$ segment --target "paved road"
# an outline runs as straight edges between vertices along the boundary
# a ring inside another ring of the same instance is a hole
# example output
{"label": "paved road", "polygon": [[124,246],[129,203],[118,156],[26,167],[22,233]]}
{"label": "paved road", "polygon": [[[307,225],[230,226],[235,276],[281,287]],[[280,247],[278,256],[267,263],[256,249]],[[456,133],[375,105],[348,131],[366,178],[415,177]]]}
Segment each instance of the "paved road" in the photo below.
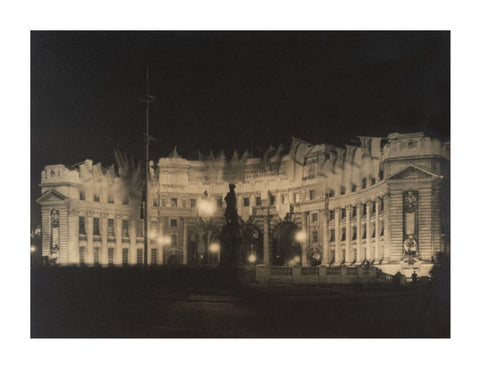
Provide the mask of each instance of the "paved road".
{"label": "paved road", "polygon": [[164,282],[155,282],[143,287],[138,287],[138,280],[124,280],[114,281],[97,278],[85,280],[58,277],[48,283],[43,279],[32,280],[32,337],[445,337],[449,336],[449,304],[447,299],[432,298],[425,290],[395,291],[358,290],[349,288],[303,287],[278,286],[267,288],[254,285],[239,290],[222,287],[174,285]]}

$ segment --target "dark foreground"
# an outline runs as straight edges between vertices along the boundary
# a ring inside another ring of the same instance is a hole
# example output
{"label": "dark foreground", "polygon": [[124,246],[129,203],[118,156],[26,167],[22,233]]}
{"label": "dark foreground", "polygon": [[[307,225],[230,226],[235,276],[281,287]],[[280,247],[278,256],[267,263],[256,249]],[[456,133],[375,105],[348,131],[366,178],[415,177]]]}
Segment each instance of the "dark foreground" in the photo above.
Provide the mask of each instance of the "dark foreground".
{"label": "dark foreground", "polygon": [[251,283],[241,286],[225,280],[218,270],[204,269],[159,269],[146,272],[139,269],[33,268],[31,282],[31,337],[450,337],[449,295],[440,289],[432,287],[420,287],[395,290],[390,288],[341,286],[335,287],[274,285],[268,288]]}

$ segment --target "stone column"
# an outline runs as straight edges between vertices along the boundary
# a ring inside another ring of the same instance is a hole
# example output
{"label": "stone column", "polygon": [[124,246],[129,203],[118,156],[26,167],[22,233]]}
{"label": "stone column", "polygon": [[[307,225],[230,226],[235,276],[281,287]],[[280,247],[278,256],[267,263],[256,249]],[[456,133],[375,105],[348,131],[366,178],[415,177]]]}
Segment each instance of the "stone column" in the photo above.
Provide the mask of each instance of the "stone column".
{"label": "stone column", "polygon": [[263,258],[264,256],[263,263],[266,265],[270,265],[270,251],[269,234],[270,228],[269,219],[268,217],[264,217],[264,225],[263,252]]}
{"label": "stone column", "polygon": [[101,213],[100,219],[101,235],[101,247],[100,251],[99,260],[100,264],[105,265],[109,264],[108,263],[108,258],[107,237],[107,222],[108,222],[106,213]]}
{"label": "stone column", "polygon": [[[135,250],[136,248],[136,220],[134,219],[129,219],[129,235],[130,239],[129,250],[129,254],[136,252]],[[123,252],[123,250],[120,251]]]}
{"label": "stone column", "polygon": [[182,263],[187,266],[188,260],[188,229],[187,222],[185,218],[181,218],[181,224],[183,232],[182,240],[183,250],[183,259]]}
{"label": "stone column", "polygon": [[346,263],[350,263],[354,260],[352,259],[351,240],[351,226],[350,222],[351,212],[351,206],[347,206],[346,209],[346,240],[345,247],[346,251],[345,256]]}
{"label": "stone column", "polygon": [[[306,252],[307,244],[307,240],[306,238],[303,242],[302,240],[301,249],[302,249],[301,264],[304,267],[308,266],[307,265],[307,256]],[[307,217],[308,215],[305,211],[301,216],[301,221],[302,231],[306,234],[308,234],[307,223]]]}
{"label": "stone column", "polygon": [[376,244],[374,258],[375,256],[375,261],[379,261],[380,259],[380,255],[379,257],[380,251],[380,241],[379,222],[379,218],[380,202],[380,198],[377,198],[375,202],[376,209],[375,214],[376,212],[375,222],[375,226]]}
{"label": "stone column", "polygon": [[338,265],[339,263],[340,265],[341,254],[340,241],[341,237],[340,218],[340,208],[335,208],[335,261],[334,263]]}
{"label": "stone column", "polygon": [[390,259],[390,196],[388,193],[384,198],[384,253],[384,257],[383,255],[384,260],[388,262]]}
{"label": "stone column", "polygon": [[85,263],[88,264],[93,264],[93,213],[89,211],[88,210],[86,217],[86,222],[87,242],[87,246],[85,250]]}
{"label": "stone column", "polygon": [[75,264],[79,262],[78,257],[78,236],[79,238],[78,230],[78,226],[79,220],[78,211],[70,209],[68,217],[69,225],[69,235],[68,258],[68,264],[76,263]]}
{"label": "stone column", "polygon": [[122,265],[122,233],[122,222],[121,224],[122,219],[121,215],[117,214],[115,217],[114,223],[115,229],[115,243],[116,245],[114,251],[114,264],[117,265]]}
{"label": "stone column", "polygon": [[371,224],[370,220],[371,216],[371,202],[369,199],[366,203],[366,257],[368,261],[370,261],[372,256],[371,247]]}
{"label": "stone column", "polygon": [[360,263],[363,261],[362,256],[362,230],[361,226],[362,206],[361,202],[356,204],[357,212],[356,224],[357,226],[357,240],[356,238],[357,245],[357,256],[356,263]]}
{"label": "stone column", "polygon": [[319,213],[322,214],[323,212],[322,226],[323,224],[323,251],[322,264],[326,265],[329,264],[329,256],[330,258],[329,249],[329,237],[328,239],[329,231],[328,227],[329,219],[329,212],[327,206],[326,206],[324,211]]}

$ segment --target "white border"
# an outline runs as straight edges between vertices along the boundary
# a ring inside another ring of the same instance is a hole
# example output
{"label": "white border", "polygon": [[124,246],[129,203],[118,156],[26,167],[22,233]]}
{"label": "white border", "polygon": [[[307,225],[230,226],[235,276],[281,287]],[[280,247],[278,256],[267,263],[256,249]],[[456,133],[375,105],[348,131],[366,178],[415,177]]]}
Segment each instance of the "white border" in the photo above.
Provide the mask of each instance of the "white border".
{"label": "white border", "polygon": [[[2,366],[68,366],[72,367],[110,365],[132,367],[141,364],[213,366],[278,365],[285,366],[314,365],[359,366],[383,365],[398,367],[442,364],[451,365],[475,359],[478,324],[478,299],[475,292],[478,288],[470,282],[477,280],[478,245],[473,236],[478,208],[476,194],[476,156],[473,149],[478,146],[479,102],[479,82],[478,11],[471,2],[423,1],[331,1],[325,2],[291,1],[156,1],[87,1],[73,3],[64,1],[16,1],[2,7],[2,31],[2,85],[2,192],[4,197],[1,222],[3,232],[9,234],[5,243],[0,244],[5,249],[0,272],[4,295],[2,299]],[[49,340],[29,340],[29,279],[28,268],[29,196],[29,44],[30,30],[46,30],[50,29],[107,30],[243,29],[250,30],[452,30],[452,203],[453,265],[452,340],[334,340],[330,339],[218,340]],[[205,349],[212,349],[214,359],[205,360]],[[20,268],[17,259],[22,259]]]}

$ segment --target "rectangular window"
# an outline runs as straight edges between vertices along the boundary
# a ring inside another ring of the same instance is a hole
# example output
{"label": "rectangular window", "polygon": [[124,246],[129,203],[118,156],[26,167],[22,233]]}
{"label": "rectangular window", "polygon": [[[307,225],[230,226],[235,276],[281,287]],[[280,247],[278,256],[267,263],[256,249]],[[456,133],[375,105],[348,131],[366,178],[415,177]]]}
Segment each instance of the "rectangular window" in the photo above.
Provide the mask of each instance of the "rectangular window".
{"label": "rectangular window", "polygon": [[379,211],[382,213],[384,210],[384,201],[383,197],[379,199]]}
{"label": "rectangular window", "polygon": [[79,218],[79,235],[86,235],[85,221],[85,217],[81,216]]}
{"label": "rectangular window", "polygon": [[85,191],[80,191],[79,195],[79,199],[81,200],[85,200]]}
{"label": "rectangular window", "polygon": [[300,202],[300,193],[294,193],[294,202],[296,203]]}
{"label": "rectangular window", "polygon": [[182,202],[182,207],[185,208],[187,207],[187,203],[186,199],[183,199]]}
{"label": "rectangular window", "polygon": [[346,230],[347,229],[343,228],[341,230],[341,241],[345,241],[346,239]]}
{"label": "rectangular window", "polygon": [[271,206],[275,205],[276,196],[274,195],[270,195],[270,204]]}
{"label": "rectangular window", "polygon": [[190,202],[190,207],[192,208],[196,208],[196,199],[191,199]]}
{"label": "rectangular window", "polygon": [[329,217],[330,221],[333,221],[335,218],[335,212],[332,210],[330,210],[329,213]]}
{"label": "rectangular window", "polygon": [[261,197],[258,197],[257,195],[256,200],[256,206],[261,206],[262,204]]}
{"label": "rectangular window", "polygon": [[374,201],[370,202],[372,203],[372,208],[371,206],[372,212],[372,214],[375,214],[376,212],[376,202]]}
{"label": "rectangular window", "polygon": [[93,218],[93,235],[96,236],[100,236],[100,229],[99,222],[99,218]]}
{"label": "rectangular window", "polygon": [[153,207],[157,208],[159,205],[159,201],[158,196],[157,198],[153,198],[152,205]]}
{"label": "rectangular window", "polygon": [[282,204],[286,204],[286,195],[284,194],[282,194],[281,197]]}
{"label": "rectangular window", "polygon": [[217,208],[222,208],[223,203],[222,202],[222,198],[220,197],[221,198],[217,198]]}
{"label": "rectangular window", "polygon": [[151,264],[153,265],[157,265],[158,261],[157,260],[157,249],[153,248],[151,250]]}
{"label": "rectangular window", "polygon": [[346,189],[343,185],[340,189],[340,194],[343,195],[346,193]]}
{"label": "rectangular window", "polygon": [[376,181],[376,179],[375,178],[371,178],[371,185],[375,185]]}
{"label": "rectangular window", "polygon": [[139,265],[143,264],[143,249],[137,249],[137,264]]}
{"label": "rectangular window", "polygon": [[334,229],[330,229],[330,236],[329,240],[330,242],[335,241],[335,231]]}
{"label": "rectangular window", "polygon": [[129,203],[129,198],[128,196],[124,196],[122,200],[122,204],[124,205],[128,205]]}
{"label": "rectangular window", "polygon": [[173,227],[177,227],[177,219],[171,219],[170,222],[170,226]]}
{"label": "rectangular window", "polygon": [[346,218],[346,210],[347,209],[343,208],[341,210],[341,218],[344,219]]}
{"label": "rectangular window", "polygon": [[319,231],[315,230],[312,233],[312,239],[314,243],[317,242],[318,242],[318,232]]}
{"label": "rectangular window", "polygon": [[362,216],[365,217],[367,213],[367,206],[364,202],[362,205]]}
{"label": "rectangular window", "polygon": [[108,203],[113,204],[114,202],[114,198],[112,194],[109,194],[108,197]]}
{"label": "rectangular window", "polygon": [[363,224],[362,227],[362,239],[366,239],[366,224]]}
{"label": "rectangular window", "polygon": [[100,202],[100,198],[98,194],[94,194],[94,201],[96,202]]}
{"label": "rectangular window", "polygon": [[107,218],[107,236],[109,237],[113,237],[115,236],[114,225],[114,219],[109,218],[108,220]]}
{"label": "rectangular window", "polygon": [[351,192],[356,192],[357,188],[355,184],[352,184],[351,188]]}
{"label": "rectangular window", "polygon": [[94,264],[97,265],[99,264],[99,253],[100,249],[97,247],[95,247],[94,250]]}
{"label": "rectangular window", "polygon": [[384,223],[383,220],[380,224],[380,236],[384,236]]}
{"label": "rectangular window", "polygon": [[80,248],[79,246],[79,263],[83,265],[84,263],[85,265],[85,247],[81,246]]}
{"label": "rectangular window", "polygon": [[362,189],[365,189],[367,186],[367,178],[363,178],[362,181]]}
{"label": "rectangular window", "polygon": [[124,238],[128,238],[129,236],[129,221],[127,220],[122,220],[122,237]]}
{"label": "rectangular window", "polygon": [[335,260],[335,250],[331,249],[333,250],[330,250],[330,261],[332,264]]}
{"label": "rectangular window", "polygon": [[312,222],[314,222],[314,223],[318,222],[318,213],[313,213],[312,216]]}
{"label": "rectangular window", "polygon": [[381,170],[379,172],[379,179],[380,181],[383,180],[384,176],[384,172],[385,171]]}
{"label": "rectangular window", "polygon": [[[114,248],[108,248],[108,265],[111,266],[114,264]],[[127,250],[128,252],[128,249]]]}
{"label": "rectangular window", "polygon": [[248,207],[249,205],[249,198],[243,198],[243,203],[244,207]]}
{"label": "rectangular window", "polygon": [[372,226],[372,238],[375,238],[376,236],[375,226]]}
{"label": "rectangular window", "polygon": [[177,198],[172,198],[171,201],[171,206],[175,208],[177,207]]}
{"label": "rectangular window", "polygon": [[358,227],[354,226],[352,228],[352,240],[356,240],[357,238],[357,228]]}
{"label": "rectangular window", "polygon": [[328,194],[328,195],[331,199],[332,196],[333,198],[335,194],[334,190],[330,190]]}
{"label": "rectangular window", "polygon": [[161,207],[165,208],[166,206],[166,199],[161,199]]}
{"label": "rectangular window", "polygon": [[314,190],[310,190],[309,193],[309,199],[311,200],[315,200],[316,195],[316,191]]}
{"label": "rectangular window", "polygon": [[177,245],[177,234],[172,234],[171,237],[171,245],[172,247],[176,247]]}
{"label": "rectangular window", "polygon": [[137,220],[135,224],[136,224],[136,237],[143,237],[144,228],[144,224],[142,220]]}
{"label": "rectangular window", "polygon": [[[122,264],[125,265],[123,266],[128,265],[128,248],[123,248],[122,251]],[[113,253],[112,251],[112,255],[113,257]]]}
{"label": "rectangular window", "polygon": [[354,206],[352,208],[352,218],[356,218],[357,214],[357,208],[358,207]]}

